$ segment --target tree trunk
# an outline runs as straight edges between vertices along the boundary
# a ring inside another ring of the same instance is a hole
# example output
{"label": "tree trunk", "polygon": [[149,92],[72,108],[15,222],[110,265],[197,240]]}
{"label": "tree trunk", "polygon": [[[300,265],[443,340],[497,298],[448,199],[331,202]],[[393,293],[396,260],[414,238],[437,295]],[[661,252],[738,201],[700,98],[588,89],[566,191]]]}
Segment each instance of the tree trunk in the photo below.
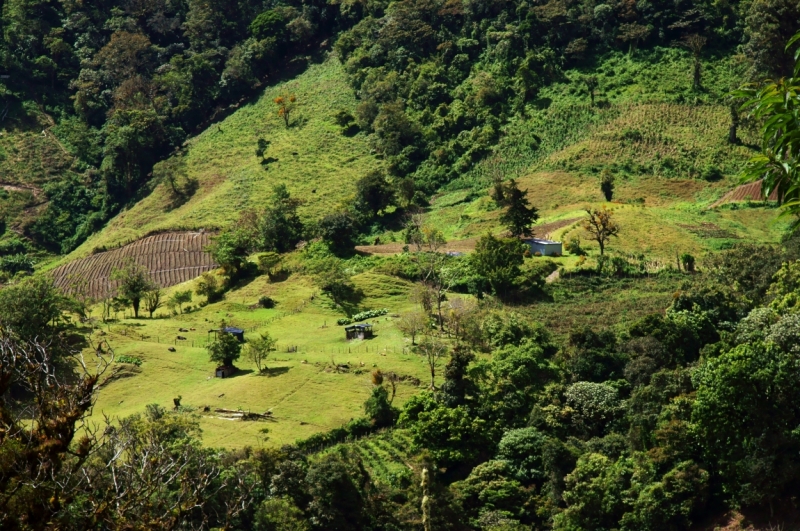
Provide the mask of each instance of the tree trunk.
{"label": "tree trunk", "polygon": [[693,82],[693,88],[698,91],[701,87],[701,64],[699,59],[695,59],[694,63]]}
{"label": "tree trunk", "polygon": [[600,256],[603,256],[604,254],[604,242],[602,239],[598,239],[599,246],[600,250]]}
{"label": "tree trunk", "polygon": [[433,364],[430,365],[431,378],[430,389],[434,390],[435,388],[436,390],[435,383],[435,368]]}
{"label": "tree trunk", "polygon": [[140,303],[140,299],[135,298],[131,300],[133,309],[134,311],[134,317],[138,319],[138,315]]}
{"label": "tree trunk", "polygon": [[737,109],[735,104],[731,104],[730,110],[731,118],[731,124],[729,130],[728,142],[732,144],[738,144],[739,142],[737,133],[738,129],[739,121],[738,109]]}

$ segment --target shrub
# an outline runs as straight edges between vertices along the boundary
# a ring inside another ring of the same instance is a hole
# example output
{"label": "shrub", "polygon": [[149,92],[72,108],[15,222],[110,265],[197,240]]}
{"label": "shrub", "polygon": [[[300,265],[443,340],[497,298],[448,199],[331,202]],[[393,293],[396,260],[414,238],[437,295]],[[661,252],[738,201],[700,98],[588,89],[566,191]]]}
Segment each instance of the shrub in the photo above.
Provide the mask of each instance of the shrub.
{"label": "shrub", "polygon": [[271,297],[267,296],[261,296],[258,301],[259,306],[263,308],[269,309],[275,307],[276,303]]}
{"label": "shrub", "polygon": [[367,310],[356,314],[352,316],[352,322],[359,322],[368,319],[374,318],[388,314],[388,309],[384,308],[384,309],[371,310]]}
{"label": "shrub", "polygon": [[689,253],[685,253],[680,256],[680,260],[683,267],[687,272],[695,272],[695,257]]}
{"label": "shrub", "polygon": [[580,246],[580,239],[578,236],[574,236],[568,240],[564,246],[564,249],[568,252],[573,255],[580,256],[586,256],[586,251]]}
{"label": "shrub", "polygon": [[115,358],[116,363],[123,363],[132,364],[137,366],[141,366],[142,362],[140,358],[133,356],[125,355],[121,355]]}

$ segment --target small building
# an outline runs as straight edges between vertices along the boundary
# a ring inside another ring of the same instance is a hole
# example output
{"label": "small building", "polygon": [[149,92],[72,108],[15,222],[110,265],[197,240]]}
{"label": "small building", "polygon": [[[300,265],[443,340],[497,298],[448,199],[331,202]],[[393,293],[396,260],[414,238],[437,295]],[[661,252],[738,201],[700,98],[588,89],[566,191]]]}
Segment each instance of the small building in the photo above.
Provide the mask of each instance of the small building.
{"label": "small building", "polygon": [[227,333],[233,335],[241,343],[245,342],[244,334],[244,330],[239,328],[229,326],[224,328],[216,329],[209,330],[209,334],[214,331],[216,339],[219,333]]}
{"label": "small building", "polygon": [[558,242],[554,241],[535,238],[527,238],[523,240],[529,247],[531,254],[536,254],[537,252],[542,256],[561,256],[563,252],[562,249],[562,242]]}
{"label": "small building", "polygon": [[220,378],[225,378],[233,375],[237,370],[236,366],[230,365],[223,365],[217,367],[215,371],[215,377]]}
{"label": "small building", "polygon": [[373,330],[372,325],[368,323],[358,324],[347,326],[345,327],[346,337],[348,340],[361,339],[371,339],[373,336]]}

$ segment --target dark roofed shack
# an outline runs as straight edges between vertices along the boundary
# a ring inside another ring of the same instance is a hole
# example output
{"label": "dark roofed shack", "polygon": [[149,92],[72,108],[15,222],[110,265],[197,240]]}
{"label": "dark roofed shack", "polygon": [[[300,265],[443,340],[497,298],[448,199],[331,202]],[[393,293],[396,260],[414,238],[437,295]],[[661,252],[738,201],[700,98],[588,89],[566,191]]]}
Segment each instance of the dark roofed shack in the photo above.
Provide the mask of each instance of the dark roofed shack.
{"label": "dark roofed shack", "polygon": [[225,378],[233,375],[237,370],[236,366],[230,365],[223,365],[217,367],[215,371],[215,377],[220,378]]}
{"label": "dark roofed shack", "polygon": [[373,331],[372,324],[365,323],[347,326],[345,327],[346,337],[348,340],[361,339],[371,339],[373,336]]}
{"label": "dark roofed shack", "polygon": [[227,333],[233,335],[241,343],[245,342],[244,334],[244,330],[239,328],[233,327],[228,326],[223,328],[209,330],[209,334],[214,331],[216,339],[219,333]]}

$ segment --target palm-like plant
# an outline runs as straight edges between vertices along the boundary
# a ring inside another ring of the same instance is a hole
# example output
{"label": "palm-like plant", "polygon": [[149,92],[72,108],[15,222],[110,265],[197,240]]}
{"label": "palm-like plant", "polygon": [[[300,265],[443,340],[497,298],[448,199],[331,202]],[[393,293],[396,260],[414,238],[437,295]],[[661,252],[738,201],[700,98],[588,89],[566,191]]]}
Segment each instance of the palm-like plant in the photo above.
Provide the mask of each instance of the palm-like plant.
{"label": "palm-like plant", "polygon": [[[783,215],[793,215],[797,218],[796,225],[800,223],[800,47],[795,52],[795,69],[791,77],[769,82],[761,86],[746,86],[733,93],[734,97],[745,100],[740,109],[748,112],[751,117],[763,122],[761,129],[762,146],[761,153],[751,158],[745,171],[744,179],[748,181],[763,179],[762,192],[766,198],[776,191],[779,203],[783,204]],[[800,32],[787,43],[787,50],[800,41]]]}

